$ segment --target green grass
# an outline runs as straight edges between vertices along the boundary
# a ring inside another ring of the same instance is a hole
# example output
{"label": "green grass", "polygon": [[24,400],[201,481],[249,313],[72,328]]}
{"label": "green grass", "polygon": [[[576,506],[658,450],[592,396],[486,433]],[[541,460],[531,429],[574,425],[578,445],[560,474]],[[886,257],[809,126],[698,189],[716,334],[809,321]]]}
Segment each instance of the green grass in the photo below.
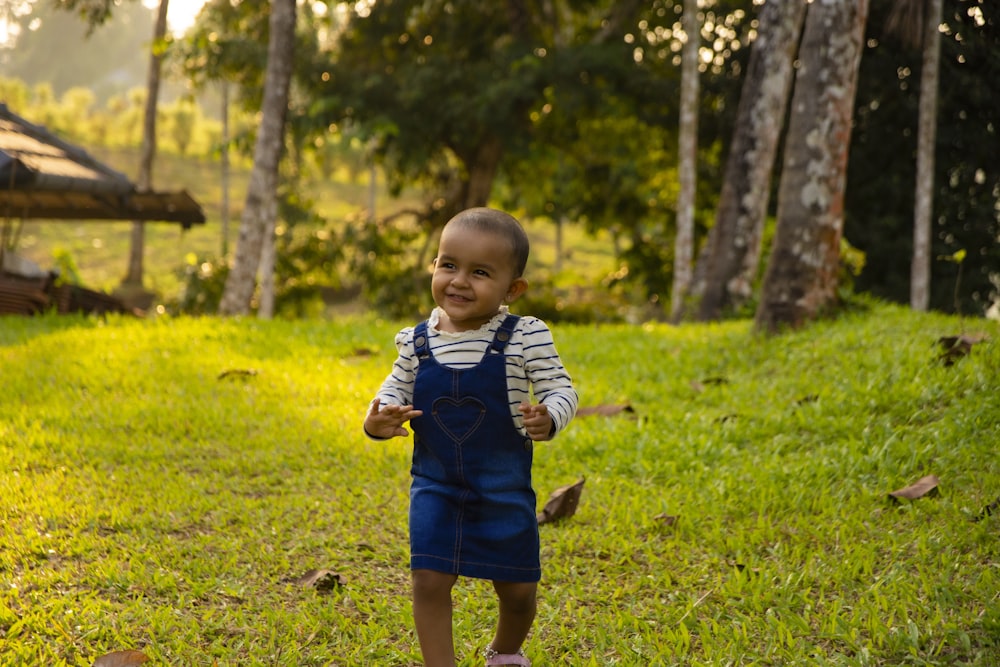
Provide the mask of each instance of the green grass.
{"label": "green grass", "polygon": [[[556,326],[557,343],[586,405],[629,402],[632,416],[578,418],[559,438],[536,449],[535,481],[541,505],[554,488],[587,477],[578,514],[542,528],[543,569],[538,618],[525,649],[536,665],[979,665],[1000,665],[1000,513],[975,520],[1000,494],[1000,329],[995,322],[967,321],[877,304],[774,339],[754,337],[749,322],[681,326]],[[158,665],[418,665],[409,604],[406,531],[409,442],[368,442],[359,429],[365,405],[392,363],[397,323],[368,318],[334,321],[45,318],[0,318],[0,661],[5,665],[87,665],[111,650],[139,648]],[[470,667],[490,636],[496,603],[484,582],[462,581],[456,589],[455,634],[461,666]],[[991,336],[950,368],[938,360],[937,337],[957,333],[965,326]],[[312,568],[333,568],[347,584],[327,595],[291,582]],[[941,478],[938,495],[896,503],[887,494],[931,473]]]}

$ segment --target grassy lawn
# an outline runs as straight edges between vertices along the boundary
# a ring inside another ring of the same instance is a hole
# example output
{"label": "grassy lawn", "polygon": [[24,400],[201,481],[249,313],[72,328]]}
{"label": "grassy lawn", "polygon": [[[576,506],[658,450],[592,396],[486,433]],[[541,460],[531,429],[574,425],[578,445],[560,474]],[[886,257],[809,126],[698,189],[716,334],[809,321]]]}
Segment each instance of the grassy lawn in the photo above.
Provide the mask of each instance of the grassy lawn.
{"label": "grassy lawn", "polygon": [[[1000,665],[1000,512],[985,512],[1000,496],[1000,328],[995,322],[967,321],[878,304],[782,337],[755,338],[748,322],[681,326],[556,326],[557,344],[587,406],[628,403],[635,411],[612,417],[580,417],[556,440],[537,447],[535,477],[540,507],[553,489],[586,477],[580,508],[572,518],[542,526],[543,574],[538,617],[525,650],[536,665],[978,665]],[[4,665],[88,665],[112,650],[139,649],[157,666],[417,665],[409,602],[406,534],[409,441],[369,442],[360,431],[362,411],[394,359],[393,335],[402,323],[366,318],[330,322],[203,319],[97,319],[43,317],[0,319],[0,662]],[[484,582],[462,581],[456,589],[455,634],[462,667],[478,666],[495,617],[495,600]],[[950,367],[939,360],[936,339],[964,329],[990,335]],[[296,578],[317,567],[339,572],[344,583],[328,593],[296,584]],[[931,473],[939,478],[938,493],[900,502],[887,495]]]}

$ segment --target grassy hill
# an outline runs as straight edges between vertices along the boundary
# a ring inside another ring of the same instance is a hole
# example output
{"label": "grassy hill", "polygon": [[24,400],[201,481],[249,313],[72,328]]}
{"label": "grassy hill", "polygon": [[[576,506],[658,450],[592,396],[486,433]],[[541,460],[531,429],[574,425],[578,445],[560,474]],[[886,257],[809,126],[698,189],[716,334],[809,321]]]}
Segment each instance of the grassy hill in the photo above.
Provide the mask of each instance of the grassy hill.
{"label": "grassy hill", "polygon": [[[541,528],[544,570],[538,618],[525,649],[536,665],[969,665],[1000,665],[1000,462],[1000,326],[875,304],[785,336],[756,338],[745,320],[712,325],[555,326],[558,346],[586,406],[631,406],[613,417],[579,417],[556,440],[536,447],[535,481],[540,507],[555,488],[586,478],[577,515]],[[44,317],[0,319],[0,545],[0,663],[15,665],[91,665],[97,657],[118,649],[139,649],[157,665],[417,665],[409,601],[406,530],[409,441],[371,442],[360,433],[362,412],[394,359],[392,336],[402,324],[370,318],[284,322],[247,319],[93,319]],[[462,581],[456,589],[455,636],[461,666],[472,666],[490,636],[496,611],[491,589],[484,582]],[[937,338],[962,332],[988,335],[950,365],[941,358]],[[295,582],[307,571],[326,568],[341,575],[341,584],[327,593]],[[888,494],[934,474],[937,492],[898,501]]]}

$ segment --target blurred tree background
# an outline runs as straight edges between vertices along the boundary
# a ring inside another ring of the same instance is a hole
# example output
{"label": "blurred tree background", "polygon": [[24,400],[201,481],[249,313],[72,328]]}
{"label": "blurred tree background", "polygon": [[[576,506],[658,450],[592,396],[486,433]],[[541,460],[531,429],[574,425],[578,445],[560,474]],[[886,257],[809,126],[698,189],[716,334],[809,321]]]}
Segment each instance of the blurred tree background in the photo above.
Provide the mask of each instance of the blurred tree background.
{"label": "blurred tree background", "polygon": [[[598,317],[621,318],[626,309],[607,308],[609,298],[657,317],[670,292],[674,247],[682,2],[669,0],[559,2],[383,1],[300,3],[296,59],[280,191],[279,296],[300,300],[328,285],[361,284],[369,303],[395,315],[412,315],[426,309],[426,267],[436,231],[457,208],[489,201],[552,228],[558,240],[566,229],[609,235],[617,259],[607,276],[572,297]],[[986,0],[944,0],[936,160],[931,308],[982,315],[1000,291],[1000,88],[1000,6]],[[87,22],[40,2],[4,2],[0,19],[20,31],[0,49],[0,95],[15,112],[85,146],[126,147],[139,145],[146,59],[138,57],[150,35],[154,11],[137,2],[124,2],[87,38]],[[909,301],[920,51],[886,31],[891,1],[870,4],[851,135],[844,217],[854,289],[902,303]],[[160,151],[188,157],[218,159],[224,141],[237,163],[250,164],[267,44],[266,3],[208,1],[190,32],[170,39],[160,111]],[[702,1],[695,244],[703,244],[712,225],[760,6],[749,0]],[[354,175],[377,169],[394,195],[408,194],[393,211],[320,215],[302,180],[335,180],[344,169]],[[540,290],[548,318],[579,316],[586,308],[553,308],[568,295]],[[572,248],[562,248],[541,283],[554,282]],[[212,280],[225,273],[226,256],[199,258],[217,267]],[[222,103],[223,82],[235,92],[231,109]],[[209,279],[194,271],[189,290]],[[231,128],[224,137],[220,114],[230,118]],[[772,192],[768,214],[775,215],[776,197]],[[946,261],[965,249],[964,262]],[[771,189],[780,182],[780,160]]]}

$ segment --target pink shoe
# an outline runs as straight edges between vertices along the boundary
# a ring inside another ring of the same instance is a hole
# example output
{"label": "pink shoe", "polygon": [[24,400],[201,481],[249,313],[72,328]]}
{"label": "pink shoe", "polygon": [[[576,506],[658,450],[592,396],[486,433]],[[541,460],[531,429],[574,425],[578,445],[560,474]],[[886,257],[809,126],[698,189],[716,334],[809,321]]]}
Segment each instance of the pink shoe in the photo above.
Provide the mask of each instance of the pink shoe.
{"label": "pink shoe", "polygon": [[523,650],[518,650],[517,654],[500,654],[488,646],[484,653],[487,667],[509,665],[516,665],[520,667],[530,667],[532,662],[524,656]]}

